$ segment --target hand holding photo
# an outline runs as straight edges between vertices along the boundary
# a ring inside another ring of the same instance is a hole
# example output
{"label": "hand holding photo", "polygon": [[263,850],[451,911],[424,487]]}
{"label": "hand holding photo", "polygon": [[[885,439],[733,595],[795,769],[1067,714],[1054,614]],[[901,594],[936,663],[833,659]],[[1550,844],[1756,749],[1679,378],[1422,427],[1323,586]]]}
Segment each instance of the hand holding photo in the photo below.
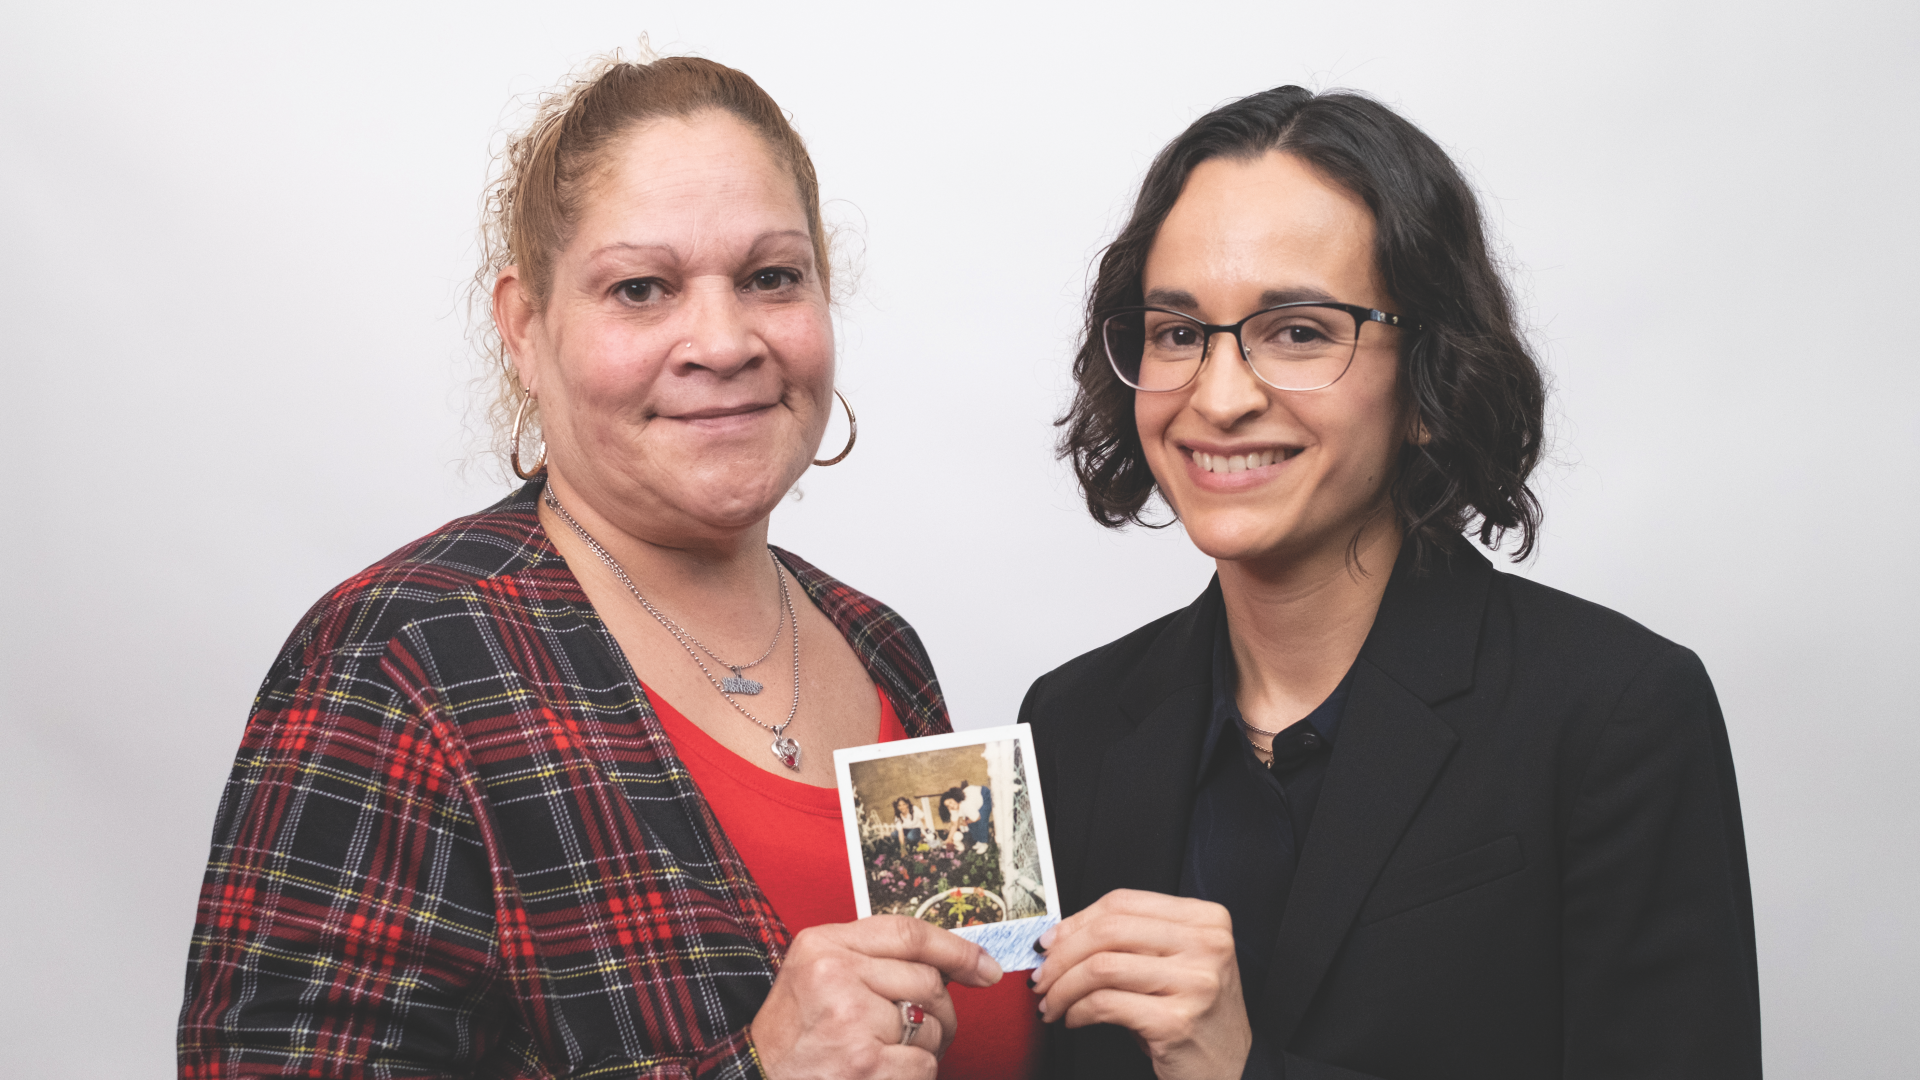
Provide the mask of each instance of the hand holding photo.
{"label": "hand holding photo", "polygon": [[1032,943],[1061,916],[1040,791],[1031,771],[1034,758],[1030,729],[1021,724],[836,750],[834,756],[858,914],[904,914],[933,923],[983,946],[1006,971],[1028,970],[1040,963]]}

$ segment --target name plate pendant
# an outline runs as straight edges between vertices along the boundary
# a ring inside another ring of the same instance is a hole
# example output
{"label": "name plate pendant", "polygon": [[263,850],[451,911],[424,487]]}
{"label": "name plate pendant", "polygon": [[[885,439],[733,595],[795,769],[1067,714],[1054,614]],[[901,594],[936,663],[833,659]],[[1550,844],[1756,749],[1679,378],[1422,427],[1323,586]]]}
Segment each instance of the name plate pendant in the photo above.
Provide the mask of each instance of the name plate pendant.
{"label": "name plate pendant", "polygon": [[721,680],[721,689],[725,694],[758,695],[764,690],[764,683],[742,676],[739,668],[732,668],[732,675]]}

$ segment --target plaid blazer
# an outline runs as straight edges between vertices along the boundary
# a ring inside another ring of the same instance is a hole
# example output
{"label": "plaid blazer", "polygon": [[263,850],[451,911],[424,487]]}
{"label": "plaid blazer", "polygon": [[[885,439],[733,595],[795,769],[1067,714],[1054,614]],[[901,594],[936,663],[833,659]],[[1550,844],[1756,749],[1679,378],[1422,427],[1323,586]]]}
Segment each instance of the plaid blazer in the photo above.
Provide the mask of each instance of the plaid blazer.
{"label": "plaid blazer", "polygon": [[[760,1077],[746,1027],[768,992],[790,938],[672,749],[633,672],[537,520],[537,480],[484,512],[455,521],[352,577],[316,605],[288,641],[260,690],[218,813],[191,949],[178,1052],[181,1077]],[[786,552],[776,552],[812,601],[838,626],[873,678],[893,696],[910,736],[950,730],[943,698],[919,637],[896,613]]]}

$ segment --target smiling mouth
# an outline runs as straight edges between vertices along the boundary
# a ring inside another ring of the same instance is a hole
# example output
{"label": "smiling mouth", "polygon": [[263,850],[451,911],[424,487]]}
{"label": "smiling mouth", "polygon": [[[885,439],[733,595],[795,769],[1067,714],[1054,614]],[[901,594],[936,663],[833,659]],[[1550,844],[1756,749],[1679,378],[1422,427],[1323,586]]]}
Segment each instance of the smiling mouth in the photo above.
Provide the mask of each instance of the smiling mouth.
{"label": "smiling mouth", "polygon": [[677,414],[659,414],[668,419],[690,421],[722,419],[764,411],[772,407],[770,404],[753,403],[734,406],[719,406],[688,410]]}
{"label": "smiling mouth", "polygon": [[1212,454],[1199,450],[1189,449],[1190,458],[1204,471],[1220,474],[1237,473],[1272,465],[1295,456],[1301,451],[1297,448],[1273,448],[1268,450],[1239,455]]}

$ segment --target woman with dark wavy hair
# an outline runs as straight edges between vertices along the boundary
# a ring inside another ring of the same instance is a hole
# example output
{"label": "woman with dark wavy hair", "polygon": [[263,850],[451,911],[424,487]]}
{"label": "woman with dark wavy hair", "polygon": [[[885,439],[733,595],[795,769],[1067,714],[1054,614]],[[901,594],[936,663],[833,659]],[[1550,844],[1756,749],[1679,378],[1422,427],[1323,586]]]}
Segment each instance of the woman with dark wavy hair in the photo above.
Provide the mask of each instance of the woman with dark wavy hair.
{"label": "woman with dark wavy hair", "polygon": [[1062,440],[1094,517],[1107,527],[1145,523],[1156,495],[1218,570],[1197,601],[1037,680],[1021,711],[1033,726],[1066,919],[1042,939],[1048,958],[1031,979],[1051,1031],[1051,1077],[1534,1078],[1759,1077],[1758,992],[1744,839],[1725,725],[1699,659],[1622,616],[1495,569],[1467,538],[1529,554],[1541,517],[1527,480],[1541,452],[1545,388],[1489,251],[1474,195],[1444,151],[1410,123],[1367,97],[1283,87],[1234,102],[1199,119],[1154,160],[1129,221],[1099,262]]}

